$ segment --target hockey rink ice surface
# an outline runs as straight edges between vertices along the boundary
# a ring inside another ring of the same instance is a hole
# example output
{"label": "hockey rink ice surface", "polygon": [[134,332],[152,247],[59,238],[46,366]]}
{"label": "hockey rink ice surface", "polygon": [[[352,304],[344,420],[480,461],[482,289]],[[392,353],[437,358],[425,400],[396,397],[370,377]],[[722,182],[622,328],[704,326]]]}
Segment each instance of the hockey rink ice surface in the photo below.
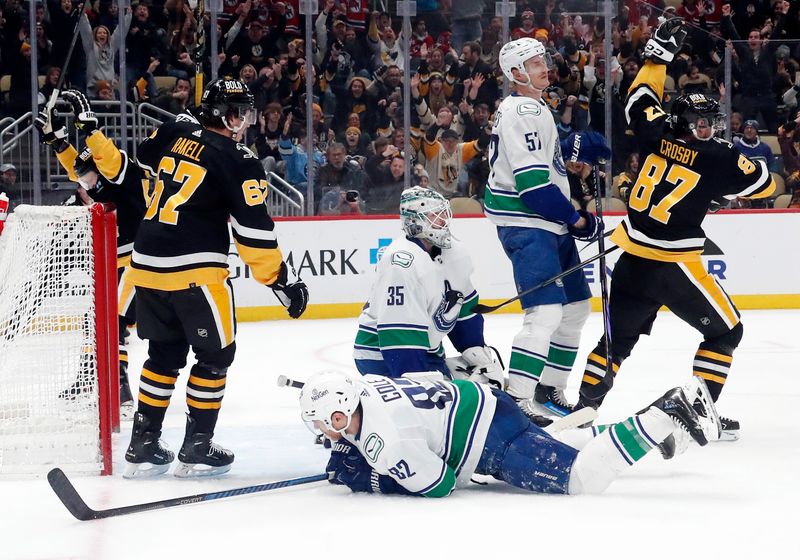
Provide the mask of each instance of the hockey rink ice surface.
{"label": "hockey rink ice surface", "polygon": [[[380,558],[657,559],[706,558],[715,559],[800,558],[798,527],[800,444],[800,311],[742,311],[745,331],[718,410],[742,421],[741,440],[690,447],[685,454],[665,462],[655,449],[598,496],[554,496],[532,494],[495,481],[486,486],[473,484],[442,500],[352,493],[346,488],[325,482],[96,521],[76,521],[53,494],[45,479],[0,481],[0,559],[205,559]],[[236,361],[229,372],[226,394],[215,440],[236,452],[232,472],[215,479],[185,481],[166,475],[154,480],[123,480],[120,475],[131,426],[129,421],[114,438],[114,476],[71,478],[90,508],[100,509],[240,487],[323,472],[330,452],[312,444],[313,437],[298,417],[297,390],[275,386],[279,373],[302,380],[315,371],[331,368],[351,371],[351,346],[356,328],[355,319],[240,323]],[[659,314],[651,337],[643,337],[617,378],[617,384],[601,410],[600,421],[621,420],[687,379],[699,335],[668,312]],[[485,338],[507,357],[522,318],[518,315],[488,315]],[[185,372],[181,374],[165,424],[164,437],[176,454],[183,437]],[[602,332],[601,314],[593,313],[585,328],[579,356],[568,387],[568,397],[575,402],[584,360]],[[130,347],[131,379],[134,391],[147,346],[133,334]]]}

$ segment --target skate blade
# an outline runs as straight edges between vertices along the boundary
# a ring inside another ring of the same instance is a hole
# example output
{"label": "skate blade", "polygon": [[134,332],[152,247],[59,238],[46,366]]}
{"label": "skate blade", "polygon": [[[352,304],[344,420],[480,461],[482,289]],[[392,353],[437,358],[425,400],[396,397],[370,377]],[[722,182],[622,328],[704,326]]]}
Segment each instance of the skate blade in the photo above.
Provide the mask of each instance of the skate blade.
{"label": "skate blade", "polygon": [[739,438],[739,430],[722,430],[718,441],[723,441],[728,442],[737,441]]}
{"label": "skate blade", "polygon": [[201,464],[187,464],[179,461],[173,474],[176,478],[193,478],[217,476],[227,473],[231,469],[232,464],[217,467]]}
{"label": "skate blade", "polygon": [[540,403],[534,400],[533,401],[533,408],[535,413],[540,415],[560,418],[569,415],[571,411],[562,408],[552,403]]}
{"label": "skate blade", "polygon": [[169,468],[170,464],[157,465],[155,464],[144,462],[146,463],[126,463],[126,468],[122,475],[125,479],[148,478],[160,475],[166,472]]}
{"label": "skate blade", "polygon": [[688,402],[693,405],[696,400],[700,400],[706,413],[706,416],[698,414],[699,419],[705,436],[708,441],[716,441],[722,438],[722,427],[720,419],[713,400],[704,380],[697,376],[693,376],[682,388]]}

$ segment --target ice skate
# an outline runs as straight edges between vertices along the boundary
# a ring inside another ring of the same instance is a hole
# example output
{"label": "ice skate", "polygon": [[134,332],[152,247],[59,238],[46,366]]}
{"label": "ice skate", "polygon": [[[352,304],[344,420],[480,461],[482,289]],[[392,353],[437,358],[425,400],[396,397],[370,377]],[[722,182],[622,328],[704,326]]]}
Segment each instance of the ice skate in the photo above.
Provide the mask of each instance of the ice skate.
{"label": "ice skate", "polygon": [[517,405],[526,417],[537,426],[542,427],[548,426],[552,423],[552,419],[548,418],[548,417],[537,414],[533,400],[534,399],[526,399],[513,397]]}
{"label": "ice skate", "polygon": [[143,414],[138,412],[134,414],[134,420],[131,441],[125,455],[127,465],[122,478],[139,478],[156,476],[167,471],[170,464],[174,459],[174,453],[168,449],[160,439],[161,431],[151,430],[149,419]]}
{"label": "ice skate", "polygon": [[726,418],[725,421],[729,435],[726,436],[723,426],[723,420],[718,413],[710,393],[704,380],[697,376],[692,376],[691,380],[684,385],[683,389],[688,401],[692,403],[699,416],[708,440],[710,441],[729,440],[729,441],[738,439],[739,422]]}
{"label": "ice skate", "polygon": [[678,428],[686,430],[695,441],[702,446],[706,445],[708,441],[699,416],[687,399],[681,387],[676,387],[668,391],[663,396],[652,403],[651,407],[655,407],[667,414]]}
{"label": "ice skate", "polygon": [[198,433],[196,420],[187,415],[187,422],[185,439],[178,455],[179,461],[174,472],[174,476],[181,478],[203,477],[220,475],[229,471],[234,460],[234,455],[231,451],[220,446],[212,441],[213,433],[209,432],[203,433]]}
{"label": "ice skate", "polygon": [[564,394],[563,389],[544,385],[540,382],[535,389],[533,401],[535,410],[540,414],[553,415],[563,417],[573,412],[573,406],[569,404]]}

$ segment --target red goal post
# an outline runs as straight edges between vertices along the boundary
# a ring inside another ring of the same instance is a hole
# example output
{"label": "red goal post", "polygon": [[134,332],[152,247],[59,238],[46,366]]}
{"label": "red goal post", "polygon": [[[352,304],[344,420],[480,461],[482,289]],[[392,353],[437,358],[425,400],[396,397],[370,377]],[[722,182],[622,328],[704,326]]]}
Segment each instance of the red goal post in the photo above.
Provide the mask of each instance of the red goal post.
{"label": "red goal post", "polygon": [[119,428],[119,375],[116,246],[116,217],[111,206],[95,204],[90,207],[68,206],[19,206],[9,216],[0,239],[0,475],[20,476],[42,474],[57,466],[68,472],[92,474],[112,474],[111,433]]}

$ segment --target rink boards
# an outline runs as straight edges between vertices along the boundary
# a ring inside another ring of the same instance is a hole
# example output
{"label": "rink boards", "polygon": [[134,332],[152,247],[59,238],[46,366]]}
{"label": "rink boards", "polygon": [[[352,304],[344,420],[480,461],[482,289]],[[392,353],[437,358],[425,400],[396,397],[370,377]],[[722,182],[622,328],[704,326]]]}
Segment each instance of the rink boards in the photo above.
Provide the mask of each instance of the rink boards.
{"label": "rink boards", "polygon": [[[401,233],[399,219],[395,217],[371,217],[364,219],[298,219],[277,221],[276,232],[285,258],[293,264],[309,287],[310,302],[306,318],[356,317],[368,296],[376,264],[386,246]],[[771,211],[761,212],[726,212],[709,215],[703,224],[708,238],[703,260],[710,273],[714,274],[739,307],[745,309],[800,308],[800,260],[796,255],[797,236],[800,231],[800,211]],[[469,248],[475,269],[473,280],[483,303],[495,304],[515,295],[511,266],[498,241],[495,226],[484,217],[455,218],[451,231]],[[241,320],[258,320],[287,317],[270,291],[253,280],[248,267],[242,262],[231,244],[229,264],[236,295],[237,317]],[[585,267],[584,272],[592,290],[595,308],[599,309],[599,261]],[[581,260],[597,254],[596,244],[587,245],[579,242]],[[605,216],[606,231],[612,231],[624,216],[617,214]],[[607,266],[611,275],[619,252],[609,255]],[[511,305],[504,309],[509,312],[519,311],[519,306]]]}

